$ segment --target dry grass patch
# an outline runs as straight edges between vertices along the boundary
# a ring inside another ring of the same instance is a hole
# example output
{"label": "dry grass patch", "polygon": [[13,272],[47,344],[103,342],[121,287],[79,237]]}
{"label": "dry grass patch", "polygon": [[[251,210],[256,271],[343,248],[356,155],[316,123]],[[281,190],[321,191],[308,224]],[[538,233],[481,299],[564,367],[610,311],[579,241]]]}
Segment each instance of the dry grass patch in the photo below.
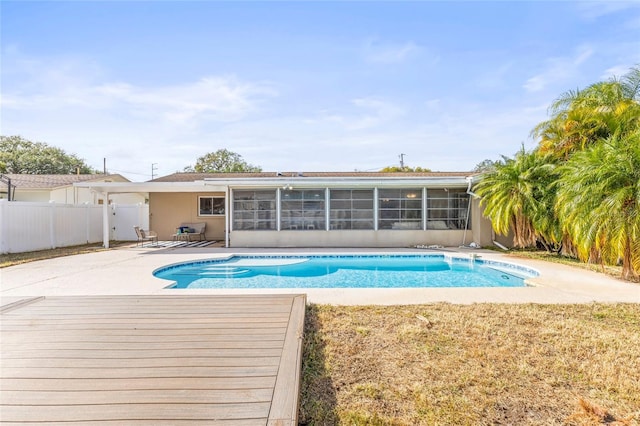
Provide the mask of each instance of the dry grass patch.
{"label": "dry grass patch", "polygon": [[310,305],[307,310],[300,419],[302,424],[319,425],[350,424],[359,425],[543,425],[640,424],[640,305],[625,304],[561,305],[509,305],[487,304],[465,305],[434,304],[430,305],[383,307],[345,307]]}
{"label": "dry grass patch", "polygon": [[[0,256],[0,268],[36,261],[60,257],[81,254],[90,253],[99,251],[110,250],[105,248],[100,244],[87,244],[85,245],[81,245],[29,252],[4,254]],[[130,246],[132,242],[110,242],[110,247],[115,248],[123,246]]]}

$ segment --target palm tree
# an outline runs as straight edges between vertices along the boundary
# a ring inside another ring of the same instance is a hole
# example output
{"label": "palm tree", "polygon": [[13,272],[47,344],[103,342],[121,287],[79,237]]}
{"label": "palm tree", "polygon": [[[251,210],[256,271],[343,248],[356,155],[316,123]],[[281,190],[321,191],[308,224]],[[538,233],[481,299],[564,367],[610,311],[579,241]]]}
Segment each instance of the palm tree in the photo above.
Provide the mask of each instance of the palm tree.
{"label": "palm tree", "polygon": [[588,148],[598,141],[619,131],[622,137],[631,133],[640,126],[640,68],[632,68],[629,73],[619,79],[615,77],[608,81],[595,83],[583,90],[568,91],[561,95],[552,105],[550,109],[551,118],[541,123],[533,129],[532,136],[540,139],[539,148],[541,153],[550,154],[555,157],[566,161],[572,153]]}
{"label": "palm tree", "polygon": [[549,189],[555,175],[554,166],[547,158],[535,153],[527,153],[523,148],[511,159],[503,156],[503,161],[494,163],[494,168],[485,174],[474,190],[481,198],[481,204],[484,208],[484,215],[491,220],[495,232],[506,235],[512,230],[514,234],[514,246],[523,248],[534,246],[540,241],[549,251],[552,246],[560,242],[561,236],[559,224],[553,210],[554,200],[554,195]]}
{"label": "palm tree", "polygon": [[587,261],[595,251],[601,255],[604,262],[614,264],[621,259],[623,268],[622,275],[624,279],[638,279],[640,271],[640,128],[633,133],[623,138],[621,130],[608,138],[583,151],[575,153],[560,169],[560,176],[557,195],[557,211],[563,220],[564,228],[571,236],[582,260]]}

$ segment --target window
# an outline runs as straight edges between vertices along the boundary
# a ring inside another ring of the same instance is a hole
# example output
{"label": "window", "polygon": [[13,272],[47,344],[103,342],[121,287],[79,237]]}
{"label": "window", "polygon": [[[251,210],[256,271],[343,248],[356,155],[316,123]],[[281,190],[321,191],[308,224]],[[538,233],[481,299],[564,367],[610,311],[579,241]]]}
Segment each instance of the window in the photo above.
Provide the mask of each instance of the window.
{"label": "window", "polygon": [[325,230],[325,190],[283,190],[281,196],[281,230]]}
{"label": "window", "polygon": [[374,229],[374,190],[332,190],[330,192],[330,230]]}
{"label": "window", "polygon": [[225,215],[225,197],[219,197],[201,196],[198,197],[199,207],[199,216],[204,216]]}
{"label": "window", "polygon": [[233,230],[276,230],[276,190],[250,191],[246,190],[233,190]]}
{"label": "window", "polygon": [[[464,189],[427,189],[427,229],[434,230],[456,230],[465,229],[469,204],[469,196]],[[471,229],[469,217],[469,225],[466,229]]]}
{"label": "window", "polygon": [[378,219],[379,229],[417,230],[422,229],[422,189],[419,188],[415,189],[380,189],[378,192],[378,203],[379,215]]}

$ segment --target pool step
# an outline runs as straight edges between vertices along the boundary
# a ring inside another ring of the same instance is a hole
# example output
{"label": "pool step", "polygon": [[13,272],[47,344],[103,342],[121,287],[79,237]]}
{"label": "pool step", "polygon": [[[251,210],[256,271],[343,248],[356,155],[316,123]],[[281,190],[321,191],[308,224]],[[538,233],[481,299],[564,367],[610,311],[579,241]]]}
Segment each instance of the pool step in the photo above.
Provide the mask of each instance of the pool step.
{"label": "pool step", "polygon": [[230,268],[229,269],[219,270],[207,270],[199,273],[198,275],[205,276],[216,276],[237,275],[242,274],[250,272],[250,271],[246,269]]}
{"label": "pool step", "polygon": [[214,277],[219,276],[223,276],[245,274],[251,271],[247,269],[243,269],[233,266],[210,266],[203,268],[196,268],[198,267],[184,269],[179,272],[175,273],[175,275],[186,275],[209,276]]}

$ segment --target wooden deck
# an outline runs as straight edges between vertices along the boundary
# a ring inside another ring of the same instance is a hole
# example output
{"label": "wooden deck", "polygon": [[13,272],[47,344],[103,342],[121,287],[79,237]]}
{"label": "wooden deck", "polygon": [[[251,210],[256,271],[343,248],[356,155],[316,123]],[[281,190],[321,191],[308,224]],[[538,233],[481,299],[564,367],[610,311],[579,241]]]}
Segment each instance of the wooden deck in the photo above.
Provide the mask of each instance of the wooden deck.
{"label": "wooden deck", "polygon": [[70,422],[74,424],[127,425],[297,425],[297,417],[305,295],[252,296],[143,296],[47,297],[16,302],[2,307],[0,336],[1,358],[0,397],[0,421],[4,424],[51,424]]}

